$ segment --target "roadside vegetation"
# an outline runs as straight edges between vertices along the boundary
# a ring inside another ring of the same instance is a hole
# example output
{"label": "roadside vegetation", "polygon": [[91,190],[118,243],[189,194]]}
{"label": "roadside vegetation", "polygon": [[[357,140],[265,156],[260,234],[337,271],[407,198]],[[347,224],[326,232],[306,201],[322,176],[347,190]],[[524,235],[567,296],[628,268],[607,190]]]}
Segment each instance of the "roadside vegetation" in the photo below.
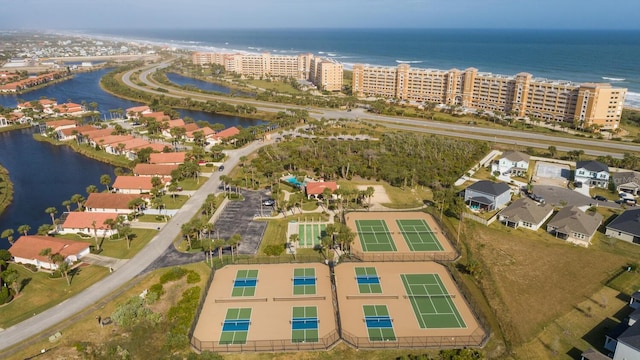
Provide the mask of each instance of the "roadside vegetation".
{"label": "roadside vegetation", "polygon": [[13,200],[13,184],[10,178],[9,173],[4,167],[0,166],[0,214],[2,214],[6,208],[10,205]]}

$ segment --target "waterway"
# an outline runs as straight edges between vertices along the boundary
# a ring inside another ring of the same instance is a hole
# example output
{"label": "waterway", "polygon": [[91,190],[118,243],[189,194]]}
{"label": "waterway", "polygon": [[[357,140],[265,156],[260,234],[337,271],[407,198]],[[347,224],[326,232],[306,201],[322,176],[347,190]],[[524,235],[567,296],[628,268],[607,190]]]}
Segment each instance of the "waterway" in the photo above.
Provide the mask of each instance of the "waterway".
{"label": "waterway", "polygon": [[[0,164],[8,170],[14,186],[14,201],[0,217],[0,232],[10,228],[15,230],[14,239],[18,238],[17,228],[25,224],[31,227],[30,234],[35,234],[40,225],[51,222],[49,215],[45,213],[45,209],[52,206],[58,208],[58,216],[67,210],[60,204],[76,193],[86,197],[86,186],[95,185],[100,189],[104,188],[99,182],[100,175],[109,174],[115,179],[113,166],[91,159],[76,153],[66,146],[57,146],[33,140],[34,128],[0,133]],[[90,103],[95,102],[99,105],[98,110],[108,117],[108,110],[137,106],[142,104],[135,102],[121,99],[103,91],[99,85],[100,78],[110,70],[104,69],[98,71],[76,74],[72,79],[20,95],[0,95],[0,104],[4,107],[16,107],[18,99],[26,101],[36,100],[42,97],[53,98],[60,102]],[[225,127],[236,126],[248,127],[262,124],[263,121],[232,116],[213,114],[199,111],[179,110],[182,117],[189,117],[197,121],[202,120],[212,123],[222,123]],[[0,248],[8,248],[9,244],[6,239],[0,239]]]}
{"label": "waterway", "polygon": [[167,73],[166,75],[168,80],[177,85],[180,86],[190,85],[202,90],[221,93],[226,95],[233,94],[238,96],[247,97],[251,97],[255,98],[255,95],[249,93],[237,91],[231,88],[221,85],[192,78],[183,76],[179,74],[173,73]]}

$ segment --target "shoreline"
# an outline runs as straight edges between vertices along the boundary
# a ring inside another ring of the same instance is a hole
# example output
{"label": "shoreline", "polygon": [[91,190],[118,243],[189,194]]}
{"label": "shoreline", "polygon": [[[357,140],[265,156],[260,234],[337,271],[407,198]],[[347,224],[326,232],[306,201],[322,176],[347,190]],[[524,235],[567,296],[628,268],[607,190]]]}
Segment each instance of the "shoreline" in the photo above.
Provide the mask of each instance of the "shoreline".
{"label": "shoreline", "polygon": [[0,215],[2,215],[7,208],[11,205],[13,201],[14,189],[14,184],[11,182],[10,175],[7,169],[0,164]]}

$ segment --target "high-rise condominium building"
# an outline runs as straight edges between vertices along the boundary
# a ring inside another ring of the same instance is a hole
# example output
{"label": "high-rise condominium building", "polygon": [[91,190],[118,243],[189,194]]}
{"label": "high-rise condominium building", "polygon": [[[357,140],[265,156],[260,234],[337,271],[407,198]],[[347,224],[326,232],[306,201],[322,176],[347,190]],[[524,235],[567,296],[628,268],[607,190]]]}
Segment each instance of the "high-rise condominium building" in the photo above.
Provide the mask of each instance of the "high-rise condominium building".
{"label": "high-rise condominium building", "polygon": [[614,129],[618,127],[627,89],[613,87],[606,83],[586,83],[578,84],[567,81],[553,80],[532,77],[530,73],[520,73],[514,76],[510,76],[479,72],[476,68],[443,70],[412,68],[407,64],[400,64],[396,67],[382,67],[357,64],[353,68],[353,80],[352,87],[354,95],[383,97],[411,101],[440,103],[497,112],[508,115],[535,117],[547,121],[558,121],[574,123],[583,127],[596,125],[604,129]]}

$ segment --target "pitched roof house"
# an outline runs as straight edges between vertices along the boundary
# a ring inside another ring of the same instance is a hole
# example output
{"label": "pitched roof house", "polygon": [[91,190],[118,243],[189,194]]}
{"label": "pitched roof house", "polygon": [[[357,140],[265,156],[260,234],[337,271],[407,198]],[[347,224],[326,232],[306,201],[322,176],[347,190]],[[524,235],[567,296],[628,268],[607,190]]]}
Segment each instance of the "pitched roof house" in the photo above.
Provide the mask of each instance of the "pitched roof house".
{"label": "pitched roof house", "polygon": [[574,206],[566,206],[559,211],[551,220],[547,225],[547,231],[556,237],[581,246],[588,246],[593,236],[602,222],[603,218],[600,214],[591,212],[586,213]]}
{"label": "pitched roof house", "polygon": [[60,119],[62,120],[57,120],[49,121],[45,122],[46,127],[54,129],[54,131],[56,131],[64,129],[73,128],[77,127],[77,122],[76,120],[66,119]]}
{"label": "pitched roof house", "polygon": [[218,132],[212,136],[213,143],[216,144],[220,143],[229,138],[239,134],[241,132],[235,127],[230,127]]}
{"label": "pitched roof house", "polygon": [[153,189],[152,181],[152,177],[128,176],[117,176],[112,187],[117,192],[124,194],[137,194],[148,193]]}
{"label": "pitched roof house", "polygon": [[640,172],[631,171],[629,172],[623,172],[613,173],[611,176],[616,186],[618,192],[626,192],[636,196],[640,195]]}
{"label": "pitched roof house", "polygon": [[172,171],[178,169],[179,165],[144,164],[145,163],[141,163],[136,165],[133,171],[134,175],[139,176],[144,176],[151,177],[155,176],[162,177],[170,177]]}
{"label": "pitched roof house", "polygon": [[40,255],[40,252],[45,249],[50,248],[52,254],[58,253],[64,257],[66,262],[71,263],[77,261],[90,252],[91,243],[44,236],[20,236],[8,250],[14,258],[15,262],[27,264],[32,264],[39,268],[44,268],[53,270],[58,268],[57,264],[52,263],[47,256]]}
{"label": "pitched roof house", "polygon": [[464,192],[464,201],[471,209],[482,209],[488,211],[490,211],[501,208],[509,202],[511,198],[511,193],[510,188],[507,184],[494,182],[485,180],[481,180],[467,187]]}
{"label": "pitched roof house", "polygon": [[612,237],[640,245],[640,208],[636,208],[634,209],[628,209],[611,221],[606,227],[606,235]]}
{"label": "pitched roof house", "polygon": [[87,198],[84,205],[87,212],[101,212],[121,214],[127,214],[132,211],[129,207],[129,203],[134,200],[140,198],[144,199],[147,197],[136,194],[108,193],[90,193]]}
{"label": "pitched roof house", "polygon": [[524,153],[517,151],[505,151],[500,158],[496,161],[492,163],[492,173],[498,172],[501,175],[507,175],[524,176],[528,172],[530,156]]}
{"label": "pitched roof house", "polygon": [[585,185],[605,188],[608,187],[609,179],[609,169],[607,165],[594,160],[589,160],[585,161],[579,161],[576,163],[576,167],[574,179],[577,182],[581,182]]}
{"label": "pitched roof house", "polygon": [[109,226],[105,225],[105,221],[109,220],[115,220],[119,215],[116,213],[90,212],[69,212],[64,214],[64,221],[58,225],[58,232],[62,234],[76,234],[81,233],[98,236],[99,237],[111,236],[117,233],[117,229],[111,229]]}
{"label": "pitched roof house", "polygon": [[532,230],[537,231],[553,213],[553,206],[546,204],[540,204],[528,198],[520,198],[508,206],[499,213],[499,220],[507,226],[515,228],[522,227]]}
{"label": "pitched roof house", "polygon": [[186,152],[172,152],[170,153],[151,153],[149,162],[152,164],[163,164],[168,165],[181,164],[185,162]]}
{"label": "pitched roof house", "polygon": [[125,111],[125,113],[128,119],[136,119],[147,114],[151,112],[151,110],[149,106],[143,105],[144,106],[139,106],[127,108]]}
{"label": "pitched roof house", "polygon": [[327,188],[334,192],[338,189],[338,184],[334,181],[329,181],[325,182],[307,182],[305,186],[305,191],[308,198],[312,197],[317,198],[322,195],[324,190]]}

